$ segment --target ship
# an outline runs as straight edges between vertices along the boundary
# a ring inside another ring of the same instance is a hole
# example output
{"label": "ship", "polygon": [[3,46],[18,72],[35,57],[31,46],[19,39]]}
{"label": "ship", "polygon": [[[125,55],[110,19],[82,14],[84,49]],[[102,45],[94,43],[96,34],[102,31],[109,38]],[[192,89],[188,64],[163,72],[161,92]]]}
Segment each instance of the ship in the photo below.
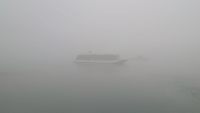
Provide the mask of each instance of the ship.
{"label": "ship", "polygon": [[116,54],[81,54],[77,55],[77,56],[75,60],[75,63],[80,64],[123,64],[128,60],[126,59],[122,59],[121,60],[120,55]]}

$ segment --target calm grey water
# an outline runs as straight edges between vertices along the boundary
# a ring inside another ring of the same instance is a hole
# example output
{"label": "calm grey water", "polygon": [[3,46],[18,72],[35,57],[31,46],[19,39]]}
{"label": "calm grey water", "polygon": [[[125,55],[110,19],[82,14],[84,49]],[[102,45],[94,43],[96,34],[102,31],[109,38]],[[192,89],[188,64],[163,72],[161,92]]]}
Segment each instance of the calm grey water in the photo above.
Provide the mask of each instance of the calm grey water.
{"label": "calm grey water", "polygon": [[0,112],[3,113],[148,113],[167,113],[171,112],[190,113],[199,111],[199,102],[189,93],[191,92],[184,89],[181,80],[177,81],[177,76],[173,75],[173,72],[164,73],[164,68],[160,68],[156,65],[152,66],[152,62],[129,62],[122,66],[98,66],[100,65],[92,66],[77,65],[70,62],[67,63],[38,65],[29,65],[22,67],[18,67],[15,71],[11,72],[8,71],[1,74],[0,79]]}

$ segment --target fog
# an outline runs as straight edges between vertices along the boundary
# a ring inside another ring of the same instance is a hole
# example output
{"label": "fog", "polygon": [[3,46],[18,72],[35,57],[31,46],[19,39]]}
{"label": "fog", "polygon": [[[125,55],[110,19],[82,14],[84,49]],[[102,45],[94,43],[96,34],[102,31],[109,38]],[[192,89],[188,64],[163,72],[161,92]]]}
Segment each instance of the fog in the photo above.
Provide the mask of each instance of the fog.
{"label": "fog", "polygon": [[[200,26],[199,1],[195,0],[117,0],[15,0],[1,0],[0,39],[0,59],[1,63],[0,68],[0,112],[3,113],[150,113],[195,113],[200,112],[200,73],[199,69],[200,63],[200,31],[199,33]],[[76,58],[79,54],[86,54],[90,51],[96,54],[118,54],[128,61],[122,65],[101,65],[97,64],[93,65],[79,65],[74,62]],[[136,59],[140,55],[145,59]]]}

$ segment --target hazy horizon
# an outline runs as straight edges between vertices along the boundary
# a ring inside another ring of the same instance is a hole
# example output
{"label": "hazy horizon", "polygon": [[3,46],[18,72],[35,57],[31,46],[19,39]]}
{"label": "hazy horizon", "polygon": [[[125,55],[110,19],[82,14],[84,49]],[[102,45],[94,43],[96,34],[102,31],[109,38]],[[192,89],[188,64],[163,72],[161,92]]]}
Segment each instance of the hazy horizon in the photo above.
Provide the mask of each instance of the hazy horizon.
{"label": "hazy horizon", "polygon": [[[74,0],[41,0],[1,0],[1,6],[0,47],[1,55],[0,59],[1,63],[0,68],[0,97],[1,101],[0,113],[7,113],[84,113],[109,113],[114,112],[123,113],[138,112],[142,113],[149,112],[159,113],[163,112],[192,113],[199,112],[200,98],[200,73],[199,69],[200,63],[200,37],[200,33],[198,30],[200,27],[199,1],[177,0],[150,0]],[[131,58],[122,66],[113,66],[109,67],[103,66],[81,66],[77,65],[73,62],[78,54],[85,53],[89,51],[102,54],[118,54],[123,58]],[[149,60],[144,61],[131,59],[138,56],[142,56]]]}

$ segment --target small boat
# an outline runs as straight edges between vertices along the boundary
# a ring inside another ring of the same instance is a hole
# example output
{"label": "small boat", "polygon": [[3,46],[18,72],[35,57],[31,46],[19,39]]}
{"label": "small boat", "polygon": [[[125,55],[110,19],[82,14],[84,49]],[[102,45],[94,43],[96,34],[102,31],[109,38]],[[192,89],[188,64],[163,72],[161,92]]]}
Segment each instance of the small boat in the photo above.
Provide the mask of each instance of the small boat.
{"label": "small boat", "polygon": [[126,62],[128,60],[126,59],[121,59],[119,55],[115,54],[80,54],[76,57],[75,62],[76,63],[80,64],[78,63],[85,64],[83,63],[88,64],[122,64]]}

